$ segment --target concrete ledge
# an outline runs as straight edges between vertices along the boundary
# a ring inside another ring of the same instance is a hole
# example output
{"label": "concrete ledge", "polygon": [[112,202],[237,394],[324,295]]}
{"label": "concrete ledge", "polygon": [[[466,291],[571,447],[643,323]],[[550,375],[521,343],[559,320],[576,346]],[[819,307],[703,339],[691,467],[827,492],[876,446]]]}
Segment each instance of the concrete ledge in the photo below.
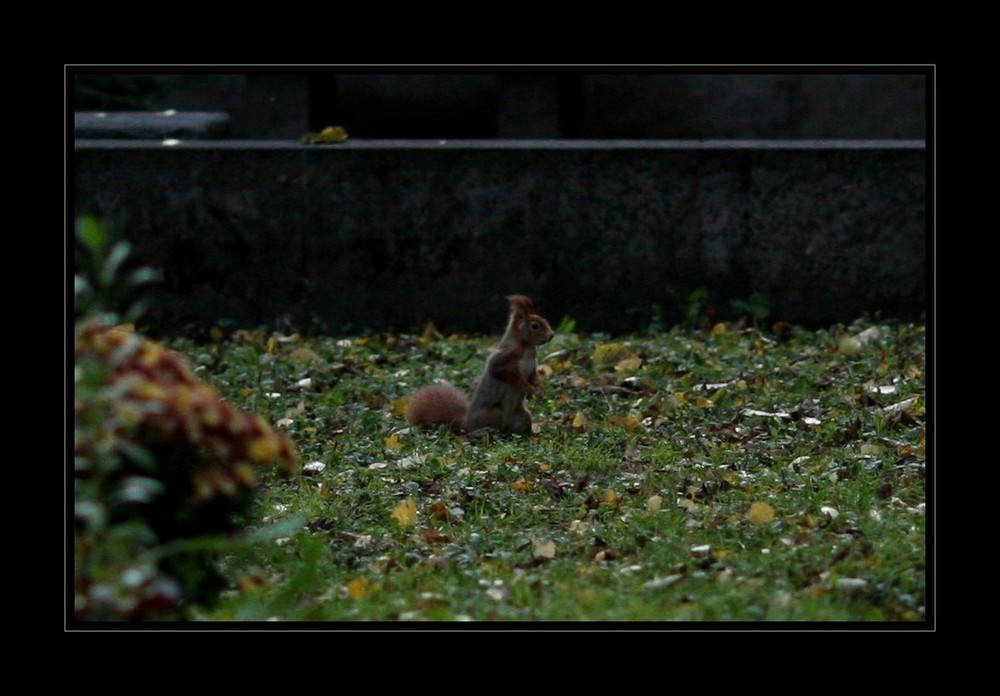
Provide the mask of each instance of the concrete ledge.
{"label": "concrete ledge", "polygon": [[218,138],[227,136],[231,127],[229,114],[218,112],[180,112],[169,110],[160,112],[78,112],[74,114],[75,138],[80,139],[191,139]]}
{"label": "concrete ledge", "polygon": [[497,331],[504,312],[503,294],[530,293],[550,319],[570,315],[583,330],[620,332],[646,327],[658,306],[668,322],[681,318],[684,299],[693,289],[706,288],[720,304],[758,292],[768,296],[772,318],[814,325],[848,321],[868,311],[905,319],[919,319],[926,305],[925,149],[922,141],[350,141],[340,145],[303,145],[281,141],[196,141],[167,146],[149,142],[77,140],[73,157],[75,211],[127,217],[126,232],[145,261],[165,271],[154,317],[166,329],[192,322],[212,323],[226,317],[246,326],[283,320],[330,332],[412,328],[433,319],[442,330]]}

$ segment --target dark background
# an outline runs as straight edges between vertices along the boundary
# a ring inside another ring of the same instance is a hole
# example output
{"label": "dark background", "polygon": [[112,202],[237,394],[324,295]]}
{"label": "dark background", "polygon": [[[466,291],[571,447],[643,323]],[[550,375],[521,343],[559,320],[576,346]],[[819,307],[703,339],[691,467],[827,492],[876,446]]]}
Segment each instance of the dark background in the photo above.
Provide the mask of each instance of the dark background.
{"label": "dark background", "polygon": [[75,110],[183,110],[227,112],[232,117],[231,138],[287,139],[331,125],[342,125],[352,137],[362,138],[765,139],[923,139],[926,131],[927,85],[925,70],[916,68],[889,74],[668,74],[590,73],[580,70],[548,72],[513,71],[476,74],[401,74],[345,73],[332,69],[280,73],[175,75],[75,73],[73,94]]}

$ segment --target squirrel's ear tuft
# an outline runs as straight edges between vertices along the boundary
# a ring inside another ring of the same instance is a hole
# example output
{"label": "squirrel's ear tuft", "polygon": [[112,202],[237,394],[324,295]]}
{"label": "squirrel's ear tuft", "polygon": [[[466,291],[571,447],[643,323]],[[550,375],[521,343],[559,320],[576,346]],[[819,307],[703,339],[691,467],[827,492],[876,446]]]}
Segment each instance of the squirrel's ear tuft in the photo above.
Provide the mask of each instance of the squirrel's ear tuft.
{"label": "squirrel's ear tuft", "polygon": [[520,309],[522,311],[527,314],[534,314],[534,309],[533,302],[530,297],[523,295],[511,295],[506,298],[509,302],[512,310]]}

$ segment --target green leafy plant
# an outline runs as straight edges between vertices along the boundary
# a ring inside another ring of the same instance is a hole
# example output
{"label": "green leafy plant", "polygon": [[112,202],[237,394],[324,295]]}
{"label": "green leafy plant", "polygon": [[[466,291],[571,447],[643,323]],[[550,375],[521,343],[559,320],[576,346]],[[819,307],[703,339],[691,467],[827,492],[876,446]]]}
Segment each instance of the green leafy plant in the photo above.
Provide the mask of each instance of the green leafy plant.
{"label": "green leafy plant", "polygon": [[237,531],[253,499],[256,484],[269,469],[288,475],[296,470],[296,457],[289,440],[260,416],[240,410],[223,401],[214,388],[201,381],[179,355],[141,336],[118,319],[141,315],[139,306],[123,304],[123,293],[153,276],[141,268],[122,275],[130,251],[124,242],[108,244],[102,228],[91,219],[78,223],[78,240],[86,253],[75,283],[78,301],[74,337],[74,617],[85,620],[117,620],[183,618],[192,604],[211,604],[223,586],[214,561],[222,536]]}
{"label": "green leafy plant", "polygon": [[762,293],[758,292],[754,292],[746,300],[732,300],[730,303],[731,310],[734,316],[739,317],[748,317],[755,326],[770,315],[770,304],[768,298]]}
{"label": "green leafy plant", "polygon": [[129,242],[120,238],[120,223],[102,222],[94,216],[85,215],[76,220],[76,234],[74,286],[75,314],[76,318],[104,315],[108,322],[135,322],[145,313],[146,305],[141,295],[147,286],[159,279],[159,273],[147,266],[136,266],[132,259],[132,249]]}

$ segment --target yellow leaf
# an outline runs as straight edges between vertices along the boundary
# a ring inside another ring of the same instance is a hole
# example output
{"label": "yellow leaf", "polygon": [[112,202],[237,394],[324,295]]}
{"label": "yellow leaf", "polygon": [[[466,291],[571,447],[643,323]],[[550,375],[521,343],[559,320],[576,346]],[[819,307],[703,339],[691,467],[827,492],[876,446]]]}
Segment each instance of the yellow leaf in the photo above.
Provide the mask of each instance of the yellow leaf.
{"label": "yellow leaf", "polygon": [[400,417],[404,415],[408,404],[410,400],[410,395],[406,395],[390,402],[389,407],[390,412],[395,416]]}
{"label": "yellow leaf", "polygon": [[597,345],[594,350],[593,357],[594,364],[603,365],[611,365],[632,357],[633,353],[621,344],[615,343],[603,343]]}
{"label": "yellow leaf", "polygon": [[642,420],[642,416],[633,414],[625,416],[621,415],[612,415],[608,417],[608,425],[620,426],[631,432],[637,430]]}
{"label": "yellow leaf", "polygon": [[727,328],[725,323],[715,323],[710,333],[714,336],[718,336],[726,333]]}
{"label": "yellow leaf", "polygon": [[290,358],[293,362],[300,363],[308,363],[319,359],[319,357],[312,349],[301,347],[292,351]]}
{"label": "yellow leaf", "polygon": [[773,507],[766,503],[760,502],[753,502],[747,514],[747,520],[753,524],[765,524],[773,521],[775,515],[775,511]]}
{"label": "yellow leaf", "polygon": [[395,450],[400,448],[401,444],[399,440],[399,437],[396,433],[384,439],[384,445],[386,449]]}
{"label": "yellow leaf", "polygon": [[424,327],[421,338],[428,342],[438,340],[442,338],[442,336],[435,326],[433,322],[428,322]]}
{"label": "yellow leaf", "polygon": [[340,126],[328,126],[319,133],[319,141],[328,143],[334,142],[342,142],[347,140],[348,136],[344,128]]}
{"label": "yellow leaf", "polygon": [[362,577],[358,577],[350,581],[347,585],[347,593],[349,598],[357,600],[363,598],[366,596],[368,588],[368,582],[366,578]]}
{"label": "yellow leaf", "polygon": [[392,513],[392,517],[402,526],[412,526],[416,524],[417,514],[416,503],[413,497],[409,497],[397,506]]}
{"label": "yellow leaf", "polygon": [[687,402],[686,392],[675,392],[673,395],[676,401],[677,405],[683,405]]}
{"label": "yellow leaf", "polygon": [[512,483],[511,486],[514,491],[523,493],[530,489],[530,483],[523,478],[519,478],[519,479]]}
{"label": "yellow leaf", "polygon": [[642,364],[642,360],[639,356],[634,356],[623,359],[617,362],[615,366],[615,370],[621,372],[627,372],[637,370]]}
{"label": "yellow leaf", "polygon": [[582,429],[586,424],[587,419],[585,415],[581,412],[577,412],[574,417],[572,424],[572,427],[576,429]]}
{"label": "yellow leaf", "polygon": [[613,489],[608,488],[605,492],[602,502],[609,505],[618,505],[619,499],[616,493]]}
{"label": "yellow leaf", "polygon": [[658,511],[661,509],[663,498],[658,495],[654,495],[647,499],[646,505],[646,509],[653,512]]}
{"label": "yellow leaf", "polygon": [[278,351],[278,342],[272,337],[267,340],[266,348],[267,354],[271,355],[275,355]]}
{"label": "yellow leaf", "polygon": [[308,144],[335,143],[340,143],[348,140],[348,135],[345,129],[340,126],[327,126],[318,133],[312,132],[308,132],[299,138],[300,142]]}

